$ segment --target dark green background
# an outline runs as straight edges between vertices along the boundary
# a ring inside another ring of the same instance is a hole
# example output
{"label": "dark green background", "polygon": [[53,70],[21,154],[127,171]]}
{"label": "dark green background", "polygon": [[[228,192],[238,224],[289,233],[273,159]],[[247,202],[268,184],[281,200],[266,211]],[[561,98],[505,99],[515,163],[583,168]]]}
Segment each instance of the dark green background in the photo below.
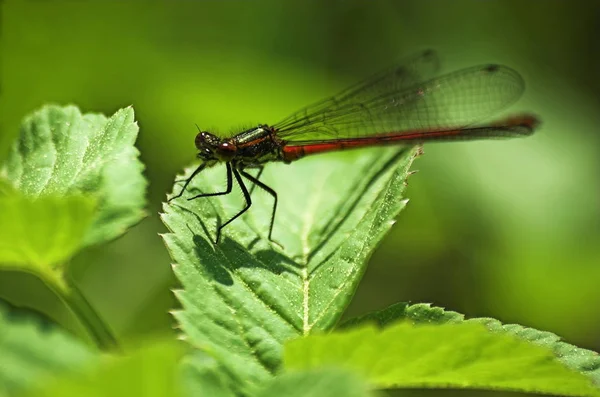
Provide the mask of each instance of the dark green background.
{"label": "dark green background", "polygon": [[[150,183],[148,217],[122,238],[106,246],[91,249],[76,258],[72,269],[83,290],[121,337],[130,341],[141,335],[174,332],[168,310],[177,304],[169,290],[176,285],[171,273],[169,257],[158,234],[165,231],[157,215],[175,174],[194,160],[195,123],[225,134],[259,122],[271,123],[309,103],[327,96],[403,56],[429,47],[439,51],[444,71],[490,62],[508,64],[522,73],[527,83],[526,95],[511,110],[535,112],[544,122],[536,136],[521,140],[427,146],[413,168],[420,171],[409,179],[409,205],[374,256],[348,314],[358,314],[399,301],[428,302],[473,316],[487,316],[551,331],[582,347],[600,350],[600,39],[600,2],[596,1],[249,1],[92,2],[84,1],[6,1],[2,6],[2,94],[0,105],[0,158],[4,156],[24,116],[48,102],[78,105],[84,112],[111,113],[133,103],[140,128],[138,144]],[[68,321],[67,315],[46,289],[30,277],[0,272],[0,296],[48,309],[54,317]]]}

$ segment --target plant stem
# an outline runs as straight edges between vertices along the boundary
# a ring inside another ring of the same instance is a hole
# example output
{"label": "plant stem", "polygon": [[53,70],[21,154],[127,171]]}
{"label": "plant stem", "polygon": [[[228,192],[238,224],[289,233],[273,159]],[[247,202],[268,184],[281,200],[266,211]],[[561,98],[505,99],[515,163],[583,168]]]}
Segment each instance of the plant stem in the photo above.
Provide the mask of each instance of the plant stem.
{"label": "plant stem", "polygon": [[72,279],[64,282],[65,286],[58,291],[60,297],[83,325],[98,347],[103,350],[119,350],[119,345],[112,331],[107,324],[84,296]]}

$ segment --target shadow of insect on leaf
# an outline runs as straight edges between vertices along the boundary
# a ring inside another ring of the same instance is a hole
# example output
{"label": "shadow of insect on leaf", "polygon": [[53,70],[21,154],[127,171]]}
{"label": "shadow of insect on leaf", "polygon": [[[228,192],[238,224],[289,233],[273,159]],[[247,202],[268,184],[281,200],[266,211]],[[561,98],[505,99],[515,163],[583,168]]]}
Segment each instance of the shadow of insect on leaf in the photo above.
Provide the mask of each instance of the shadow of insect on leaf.
{"label": "shadow of insect on leaf", "polygon": [[206,273],[215,281],[224,285],[232,285],[234,281],[232,273],[239,268],[263,268],[278,276],[285,271],[298,275],[301,266],[286,256],[272,250],[262,250],[253,254],[246,248],[231,238],[225,237],[216,247],[210,239],[207,227],[198,215],[187,208],[177,205],[177,207],[193,216],[201,227],[204,235],[201,235],[194,231],[194,226],[186,222],[186,226],[192,235],[192,241],[194,245],[194,249],[198,262],[196,266],[200,272]]}
{"label": "shadow of insect on leaf", "polygon": [[[192,236],[192,241],[194,245],[194,250],[199,263],[193,263],[200,273],[204,273],[208,272],[209,277],[223,285],[233,285],[233,280],[226,268],[221,265],[224,261],[222,253],[216,251],[214,246],[210,240],[210,235],[205,224],[198,215],[189,209],[178,204],[172,204],[182,211],[191,214],[197,221],[197,225],[192,225],[185,223]],[[194,230],[199,224],[205,236],[203,237]]]}
{"label": "shadow of insect on leaf", "polygon": [[298,263],[292,259],[274,250],[262,250],[255,253],[255,257],[260,261],[265,264],[265,268],[266,268],[275,274],[280,274],[286,271],[297,276],[301,276],[300,270],[304,268],[304,266]]}
{"label": "shadow of insect on leaf", "polygon": [[233,285],[233,278],[227,268],[223,266],[224,260],[222,253],[217,252],[211,242],[208,240],[195,233],[188,223],[187,225],[186,225],[192,234],[192,239],[196,256],[199,260],[199,263],[195,264],[199,271],[203,273],[206,271],[214,281],[224,285]]}
{"label": "shadow of insect on leaf", "polygon": [[[172,205],[178,208],[183,211],[188,213],[195,217],[198,221],[198,223],[201,227],[203,231],[206,236],[210,236],[208,229],[203,221],[198,217],[196,213],[185,207],[176,203],[174,203],[170,205]],[[192,234],[196,234],[187,222],[186,225]],[[217,216],[217,222],[220,223],[220,221],[218,218],[218,214]]]}
{"label": "shadow of insect on leaf", "polygon": [[243,246],[231,238],[225,237],[222,243],[219,244],[219,248],[227,259],[226,265],[231,271],[241,268],[262,268],[274,274],[279,275],[286,271],[299,276],[298,269],[301,269],[301,265],[297,263],[288,257],[274,250],[270,249],[252,252],[247,248]]}

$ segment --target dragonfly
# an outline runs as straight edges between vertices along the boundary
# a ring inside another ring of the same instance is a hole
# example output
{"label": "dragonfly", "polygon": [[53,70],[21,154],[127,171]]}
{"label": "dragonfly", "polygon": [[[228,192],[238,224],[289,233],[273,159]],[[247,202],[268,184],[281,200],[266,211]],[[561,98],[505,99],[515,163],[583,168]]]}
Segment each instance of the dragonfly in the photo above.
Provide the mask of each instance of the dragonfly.
{"label": "dragonfly", "polygon": [[[245,206],[224,223],[218,226],[214,243],[219,244],[222,230],[244,214],[252,205],[251,193],[256,186],[268,193],[273,199],[268,239],[275,243],[272,237],[278,200],[277,192],[259,179],[266,164],[273,162],[292,163],[307,156],[345,150],[396,145],[408,146],[432,142],[465,141],[486,139],[522,137],[531,135],[540,123],[535,115],[527,113],[512,115],[499,120],[482,124],[477,124],[512,104],[523,94],[525,85],[521,75],[511,68],[496,63],[470,67],[432,78],[440,64],[434,50],[427,50],[406,59],[340,92],[336,95],[301,109],[275,124],[261,124],[225,138],[199,128],[195,140],[200,164],[187,179],[181,180],[184,185],[179,193],[170,198],[169,202],[182,196],[192,181],[206,168],[226,164],[226,190],[219,192],[197,194],[186,200],[226,195],[231,193],[235,179],[244,197]],[[258,169],[256,176],[248,173],[248,169]],[[248,189],[245,181],[253,185]]]}

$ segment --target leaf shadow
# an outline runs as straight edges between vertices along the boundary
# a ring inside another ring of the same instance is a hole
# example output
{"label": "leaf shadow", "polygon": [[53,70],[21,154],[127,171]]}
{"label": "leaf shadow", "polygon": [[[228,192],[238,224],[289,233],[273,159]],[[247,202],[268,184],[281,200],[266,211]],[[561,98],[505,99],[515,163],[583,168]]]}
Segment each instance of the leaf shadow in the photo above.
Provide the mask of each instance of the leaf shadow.
{"label": "leaf shadow", "polygon": [[298,276],[302,265],[296,262],[287,256],[272,249],[268,249],[257,251],[253,253],[250,250],[231,238],[226,237],[220,247],[224,256],[229,259],[230,268],[234,270],[245,267],[252,268],[262,268],[267,270],[274,274],[279,275],[285,272],[289,272]]}
{"label": "leaf shadow", "polygon": [[[228,237],[224,236],[219,244],[215,245],[210,238],[210,234],[207,227],[198,214],[186,207],[175,204],[181,210],[190,214],[195,218],[202,229],[201,235],[188,223],[185,224],[192,236],[193,247],[198,261],[195,265],[201,273],[207,272],[213,280],[223,285],[233,285],[234,281],[233,272],[241,268],[262,268],[276,275],[288,272],[299,276],[299,270],[302,266],[288,257],[272,249],[261,250],[254,253],[236,241]],[[253,241],[249,244],[253,246],[257,243]],[[260,240],[259,236],[255,240]]]}

